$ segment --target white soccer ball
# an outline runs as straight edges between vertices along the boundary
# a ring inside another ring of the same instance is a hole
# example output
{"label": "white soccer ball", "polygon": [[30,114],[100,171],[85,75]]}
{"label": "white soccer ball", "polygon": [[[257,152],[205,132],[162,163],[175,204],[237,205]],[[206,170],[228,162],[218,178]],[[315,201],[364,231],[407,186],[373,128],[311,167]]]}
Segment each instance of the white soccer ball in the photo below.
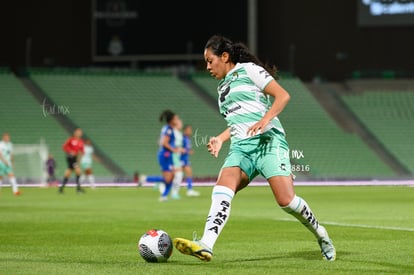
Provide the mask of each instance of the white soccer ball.
{"label": "white soccer ball", "polygon": [[172,254],[173,248],[172,240],[171,239],[167,232],[159,229],[151,229],[145,233],[141,236],[138,242],[138,249],[141,256],[145,261],[150,262],[166,262]]}

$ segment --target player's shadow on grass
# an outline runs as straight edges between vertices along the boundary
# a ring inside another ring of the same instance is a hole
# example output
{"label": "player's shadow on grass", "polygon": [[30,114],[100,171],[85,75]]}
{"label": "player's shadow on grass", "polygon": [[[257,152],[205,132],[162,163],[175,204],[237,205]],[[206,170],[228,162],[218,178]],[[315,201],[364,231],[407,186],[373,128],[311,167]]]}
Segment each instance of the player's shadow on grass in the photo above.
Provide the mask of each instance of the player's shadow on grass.
{"label": "player's shadow on grass", "polygon": [[[274,255],[267,256],[261,257],[253,257],[245,258],[241,257],[232,261],[232,260],[226,262],[233,262],[237,263],[240,261],[265,261],[279,259],[300,259],[304,260],[313,261],[313,260],[318,261],[322,260],[322,256],[320,252],[316,250],[310,250],[308,251],[299,251],[291,252],[284,254],[279,253]],[[340,256],[348,255],[352,253],[341,251]]]}
{"label": "player's shadow on grass", "polygon": [[299,258],[305,260],[321,260],[322,256],[320,252],[319,251],[311,250],[309,251],[301,251],[291,252],[286,255],[287,258]]}
{"label": "player's shadow on grass", "polygon": [[261,257],[242,258],[234,261],[234,262],[243,261],[265,261],[279,259],[283,259],[292,258],[296,259],[299,258],[305,260],[320,260],[322,256],[313,250],[311,251],[304,251],[292,252],[284,254],[279,254],[269,256]]}
{"label": "player's shadow on grass", "polygon": [[350,260],[347,262],[354,263],[355,263],[355,265],[368,263],[373,265],[374,266],[381,266],[388,269],[393,270],[395,271],[392,271],[398,273],[402,273],[409,272],[414,273],[414,265],[409,263],[405,264],[406,265],[399,264],[395,264],[391,262],[376,261],[358,260]]}
{"label": "player's shadow on grass", "polygon": [[[272,255],[263,256],[249,257],[244,257],[242,256],[231,260],[227,259],[225,261],[226,264],[230,264],[234,263],[238,265],[241,262],[251,262],[270,261],[274,260],[295,259],[299,259],[309,261],[322,261],[322,256],[320,252],[313,250],[307,251],[300,251],[292,252],[284,254],[283,253],[279,253]],[[184,264],[179,260],[174,260],[174,264]],[[186,262],[185,264],[191,264],[197,265],[199,264],[198,260],[193,263]],[[215,260],[213,257],[213,261],[220,262],[221,258],[218,256]],[[351,254],[346,252],[343,254],[341,251],[341,255],[347,254]],[[224,262],[224,258],[223,259]]]}

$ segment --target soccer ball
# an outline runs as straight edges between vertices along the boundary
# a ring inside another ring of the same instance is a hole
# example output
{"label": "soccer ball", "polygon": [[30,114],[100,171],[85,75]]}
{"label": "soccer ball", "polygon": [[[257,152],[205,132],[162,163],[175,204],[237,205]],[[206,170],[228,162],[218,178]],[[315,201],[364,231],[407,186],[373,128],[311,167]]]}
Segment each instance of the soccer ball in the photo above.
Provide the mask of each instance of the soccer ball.
{"label": "soccer ball", "polygon": [[138,249],[141,256],[145,261],[150,262],[166,262],[172,254],[173,248],[172,240],[171,239],[167,232],[159,229],[151,229],[145,233],[141,236],[138,242]]}

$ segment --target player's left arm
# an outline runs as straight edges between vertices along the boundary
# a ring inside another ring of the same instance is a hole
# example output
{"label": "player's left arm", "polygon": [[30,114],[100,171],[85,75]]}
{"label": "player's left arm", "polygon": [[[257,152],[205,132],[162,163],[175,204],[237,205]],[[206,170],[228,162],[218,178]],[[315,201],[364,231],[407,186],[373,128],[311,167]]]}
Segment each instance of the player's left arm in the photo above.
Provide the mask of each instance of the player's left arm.
{"label": "player's left arm", "polygon": [[273,79],[265,86],[264,93],[274,97],[274,100],[269,110],[265,114],[262,119],[253,125],[248,129],[248,134],[253,136],[260,131],[264,129],[269,122],[281,113],[289,101],[290,100],[290,96],[288,92]]}
{"label": "player's left arm", "polygon": [[101,157],[100,159],[95,153],[93,153],[92,158],[94,161],[101,163],[102,159],[101,161]]}
{"label": "player's left arm", "polygon": [[0,162],[1,160],[4,164],[9,165],[8,161],[5,159],[1,152],[0,153]]}

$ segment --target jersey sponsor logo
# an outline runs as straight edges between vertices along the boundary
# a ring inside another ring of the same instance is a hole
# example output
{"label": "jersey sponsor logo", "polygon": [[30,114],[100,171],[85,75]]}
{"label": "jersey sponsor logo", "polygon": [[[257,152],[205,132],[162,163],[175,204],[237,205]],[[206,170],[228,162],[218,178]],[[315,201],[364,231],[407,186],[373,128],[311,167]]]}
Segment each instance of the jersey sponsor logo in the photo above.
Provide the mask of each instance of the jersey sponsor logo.
{"label": "jersey sponsor logo", "polygon": [[230,114],[242,108],[240,107],[242,106],[238,105],[236,106],[235,106],[226,110],[223,114],[222,112],[223,117],[225,118]]}

